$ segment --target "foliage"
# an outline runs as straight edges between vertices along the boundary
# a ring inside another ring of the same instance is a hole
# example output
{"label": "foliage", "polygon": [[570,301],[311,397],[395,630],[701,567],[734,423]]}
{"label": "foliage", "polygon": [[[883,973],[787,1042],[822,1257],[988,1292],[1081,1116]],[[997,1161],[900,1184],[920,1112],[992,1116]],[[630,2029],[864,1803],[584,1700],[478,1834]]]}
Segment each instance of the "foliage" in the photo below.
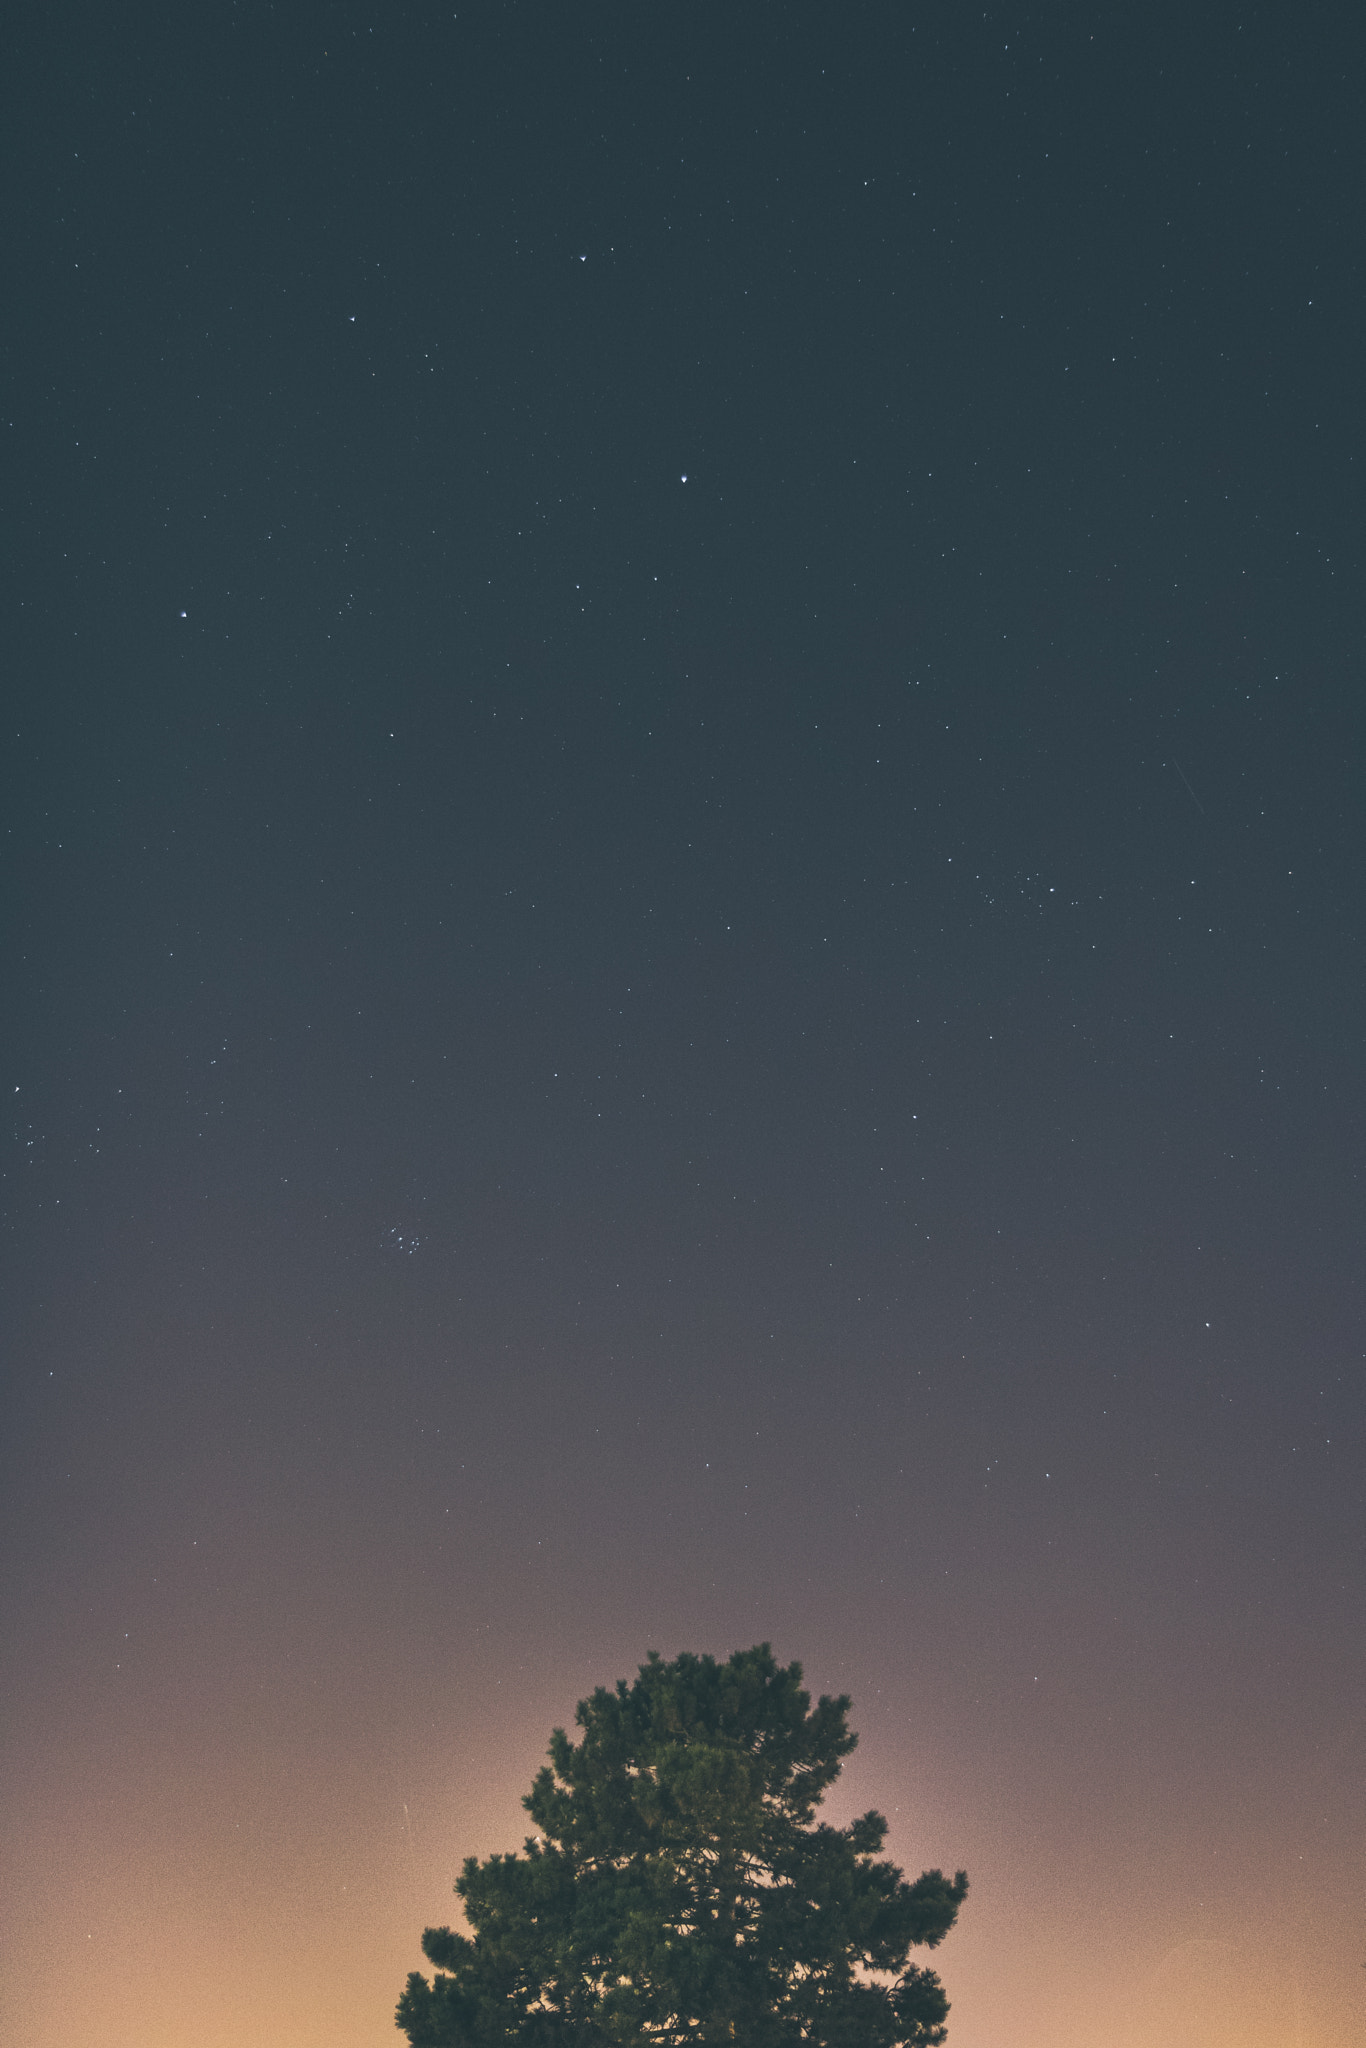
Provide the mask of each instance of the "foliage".
{"label": "foliage", "polygon": [[525,1805],[539,1831],[519,1854],[467,1859],[456,1886],[473,1938],[443,1928],[426,1931],[422,1950],[437,1970],[433,1983],[414,1971],[398,2007],[397,2022],[415,2048],[634,2048],[740,2042],[751,2048],[929,2048],[944,2041],[948,2005],[936,1974],[907,1963],[912,1945],[936,1946],[953,1925],[968,1882],[932,1869],[910,1884],[892,1863],[878,1860],[887,1822],[873,1811],[840,1830],[814,1821],[815,1809],[856,1742],[846,1725],[849,1699],[823,1697],[813,1710],[797,1664],[780,1669],[766,1644],[718,1662],[686,1654],[668,1665],[652,1654],[634,1683],[596,1691],[577,1711],[578,1742],[558,1728]]}

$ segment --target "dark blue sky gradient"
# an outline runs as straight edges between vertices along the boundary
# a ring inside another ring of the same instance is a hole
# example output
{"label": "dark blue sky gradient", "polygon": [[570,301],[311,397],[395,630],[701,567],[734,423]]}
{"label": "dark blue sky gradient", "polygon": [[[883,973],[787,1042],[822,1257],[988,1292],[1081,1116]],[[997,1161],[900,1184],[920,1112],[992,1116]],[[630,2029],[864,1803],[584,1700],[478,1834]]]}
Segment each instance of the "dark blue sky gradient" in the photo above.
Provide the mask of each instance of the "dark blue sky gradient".
{"label": "dark blue sky gradient", "polygon": [[1361,122],[1340,12],[890,9],[242,6],[162,18],[27,11],[6,72],[5,526],[4,987],[7,1827],[18,1872],[6,2027],[34,2048],[95,2026],[107,2048],[377,2043],[463,1854],[513,1847],[550,1725],[646,1655],[766,1640],[855,1704],[848,1801],[886,1806],[899,1861],[968,1866],[975,1889],[943,1960],[954,2048],[1347,2048],[1360,2026],[1363,1363]]}

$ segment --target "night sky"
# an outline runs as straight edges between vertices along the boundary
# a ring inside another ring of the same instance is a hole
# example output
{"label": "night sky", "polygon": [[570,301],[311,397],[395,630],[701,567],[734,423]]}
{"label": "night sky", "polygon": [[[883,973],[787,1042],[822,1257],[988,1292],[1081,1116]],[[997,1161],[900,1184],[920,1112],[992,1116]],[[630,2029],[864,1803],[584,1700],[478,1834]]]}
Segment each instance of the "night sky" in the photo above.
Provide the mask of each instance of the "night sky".
{"label": "night sky", "polygon": [[885,1809],[898,1863],[969,1869],[972,1896],[940,1953],[956,2048],[1354,2048],[1366,2028],[1366,1344],[1363,561],[1366,138],[1349,8],[412,4],[19,9],[5,62],[3,992],[3,1672],[5,2041],[42,2048],[377,2048],[464,1855],[518,1847],[550,1727],[646,1657],[771,1643],[816,1693],[849,1691],[861,1740],[828,1814]]}

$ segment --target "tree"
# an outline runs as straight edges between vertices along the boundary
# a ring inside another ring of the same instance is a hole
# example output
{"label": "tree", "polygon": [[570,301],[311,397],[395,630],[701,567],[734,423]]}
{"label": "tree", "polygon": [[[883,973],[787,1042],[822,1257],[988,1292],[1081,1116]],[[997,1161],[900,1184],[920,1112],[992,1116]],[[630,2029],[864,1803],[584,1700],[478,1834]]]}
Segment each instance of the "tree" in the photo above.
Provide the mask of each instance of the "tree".
{"label": "tree", "polygon": [[888,1824],[873,1811],[840,1830],[814,1820],[815,1809],[858,1739],[847,1729],[848,1697],[822,1697],[813,1710],[797,1663],[781,1669],[765,1643],[728,1659],[684,1655],[666,1664],[653,1652],[634,1683],[599,1689],[577,1709],[578,1742],[558,1728],[525,1805],[539,1831],[519,1854],[467,1859],[456,1885],[472,1935],[428,1928],[421,1946],[436,1970],[432,1983],[414,1971],[398,2006],[397,2024],[415,2048],[680,2048],[683,2043],[743,2044],[743,2048],[932,2048],[946,2039],[947,2002],[936,1974],[908,1963],[912,1946],[935,1947],[955,1922],[968,1879],[931,1870],[910,1884],[892,1863],[878,1860]]}

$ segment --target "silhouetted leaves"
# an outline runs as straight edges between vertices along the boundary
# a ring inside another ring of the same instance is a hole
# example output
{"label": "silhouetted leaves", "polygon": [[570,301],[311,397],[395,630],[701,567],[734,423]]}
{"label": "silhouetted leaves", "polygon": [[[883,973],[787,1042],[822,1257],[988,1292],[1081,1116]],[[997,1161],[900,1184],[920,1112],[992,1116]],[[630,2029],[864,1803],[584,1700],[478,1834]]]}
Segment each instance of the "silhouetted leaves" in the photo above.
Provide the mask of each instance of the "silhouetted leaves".
{"label": "silhouetted leaves", "polygon": [[752,2048],[929,2048],[945,2041],[948,2004],[936,1974],[908,1964],[911,1946],[935,1947],[954,1924],[968,1881],[932,1869],[910,1884],[890,1862],[878,1861],[887,1822],[872,1811],[840,1830],[814,1821],[815,1809],[854,1745],[846,1696],[810,1703],[797,1663],[780,1669],[765,1643],[726,1662],[686,1654],[666,1665],[653,1652],[634,1683],[599,1689],[577,1709],[578,1741],[557,1729],[525,1805],[539,1831],[519,1854],[467,1860],[456,1886],[472,1935],[429,1928],[422,1946],[437,1975],[410,1975],[396,2018],[414,2048],[626,2048],[738,2042]]}

